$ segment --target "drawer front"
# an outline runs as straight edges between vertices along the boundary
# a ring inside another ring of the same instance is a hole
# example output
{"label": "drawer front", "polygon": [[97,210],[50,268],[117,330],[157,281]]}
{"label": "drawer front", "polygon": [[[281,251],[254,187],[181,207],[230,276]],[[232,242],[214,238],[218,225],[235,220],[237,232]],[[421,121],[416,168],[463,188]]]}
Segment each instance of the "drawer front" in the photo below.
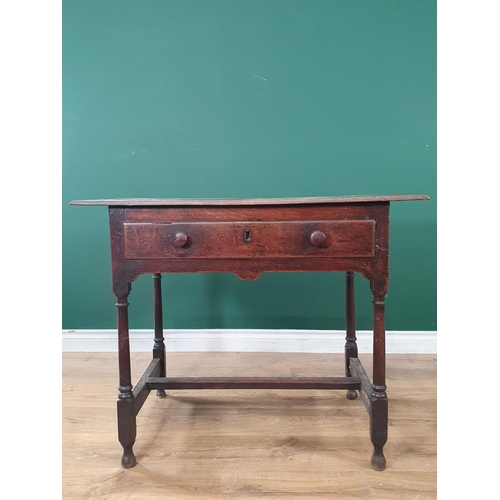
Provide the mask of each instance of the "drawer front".
{"label": "drawer front", "polygon": [[156,223],[124,222],[125,258],[130,260],[167,259],[251,259],[304,258],[373,257],[375,248],[375,220],[346,220],[339,221],[317,220],[311,221],[232,222]]}

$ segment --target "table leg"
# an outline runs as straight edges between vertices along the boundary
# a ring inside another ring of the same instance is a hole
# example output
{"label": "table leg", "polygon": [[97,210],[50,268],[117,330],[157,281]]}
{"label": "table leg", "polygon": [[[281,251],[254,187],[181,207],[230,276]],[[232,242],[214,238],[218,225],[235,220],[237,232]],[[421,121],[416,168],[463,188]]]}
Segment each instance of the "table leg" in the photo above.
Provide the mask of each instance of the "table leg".
{"label": "table leg", "polygon": [[385,355],[385,297],[386,291],[382,291],[373,289],[374,297],[373,303],[374,307],[373,355],[373,378],[371,398],[370,417],[370,434],[372,443],[374,446],[374,452],[371,459],[371,465],[374,470],[384,470],[386,466],[386,460],[383,453],[383,448],[387,440],[388,420],[388,401],[386,392],[385,375],[386,368]]}
{"label": "table leg", "polygon": [[[161,279],[162,275],[159,273],[153,274],[154,292],[154,313],[155,333],[153,351],[153,359],[159,358],[161,361],[161,368],[160,377],[166,377],[166,350],[164,341],[163,328],[162,301]],[[156,391],[156,395],[161,398],[165,398],[166,394],[164,389],[160,389]]]}
{"label": "table leg", "polygon": [[128,314],[128,297],[130,290],[130,283],[128,293],[115,294],[117,298],[118,320],[119,365],[119,380],[117,408],[118,426],[118,437],[123,449],[123,453],[121,463],[123,468],[133,468],[136,464],[136,459],[132,450],[136,437],[136,423],[135,400],[132,390],[129,337]]}
{"label": "table leg", "polygon": [[[346,339],[345,350],[345,373],[347,377],[351,377],[350,362],[350,358],[358,358],[358,349],[356,341],[355,314],[354,276],[354,272],[348,271],[346,274]],[[357,391],[353,389],[349,389],[347,392],[346,397],[352,400],[357,398]]]}

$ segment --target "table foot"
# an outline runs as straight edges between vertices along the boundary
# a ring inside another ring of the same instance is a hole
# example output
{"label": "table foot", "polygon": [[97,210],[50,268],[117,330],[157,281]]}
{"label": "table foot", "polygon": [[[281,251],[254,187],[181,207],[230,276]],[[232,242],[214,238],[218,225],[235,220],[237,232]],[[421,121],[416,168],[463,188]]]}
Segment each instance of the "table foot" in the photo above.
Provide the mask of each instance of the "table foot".
{"label": "table foot", "polygon": [[352,400],[356,399],[358,395],[356,390],[350,389],[348,391],[347,389],[346,397],[347,399]]}
{"label": "table foot", "polygon": [[[117,404],[118,414],[118,436],[120,444],[122,445],[123,451],[121,462],[122,467],[126,469],[134,467],[136,464],[136,459],[132,450],[136,437],[136,426],[135,401],[133,397],[129,397],[125,398],[123,392],[119,396]],[[125,389],[121,387],[121,392]]]}
{"label": "table foot", "polygon": [[371,466],[373,470],[380,471],[385,470],[386,466],[386,461],[385,457],[383,453],[383,447],[378,446],[374,446],[374,452],[371,458]]}
{"label": "table foot", "polygon": [[160,389],[156,391],[156,393],[157,397],[162,399],[167,397],[165,390],[161,389]]}
{"label": "table foot", "polygon": [[121,460],[121,464],[124,469],[128,469],[133,468],[136,464],[137,463],[136,458],[132,450],[132,447],[126,447],[128,448],[124,448],[124,451]]}

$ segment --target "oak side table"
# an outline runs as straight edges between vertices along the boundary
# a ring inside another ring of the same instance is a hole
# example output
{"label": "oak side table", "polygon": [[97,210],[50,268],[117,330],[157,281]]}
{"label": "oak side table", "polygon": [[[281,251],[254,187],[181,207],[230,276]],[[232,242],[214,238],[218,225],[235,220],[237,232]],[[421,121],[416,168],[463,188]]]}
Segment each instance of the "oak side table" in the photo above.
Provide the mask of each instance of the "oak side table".
{"label": "oak side table", "polygon": [[[385,298],[388,288],[389,213],[390,201],[428,200],[426,195],[395,195],[273,199],[118,199],[72,201],[71,205],[108,206],[109,215],[112,267],[112,290],[117,299],[118,324],[119,380],[117,408],[118,437],[123,449],[121,464],[124,469],[137,465],[133,447],[136,437],[136,417],[152,389],[161,397],[166,397],[165,390],[200,389],[346,389],[348,399],[355,399],[359,393],[370,418],[370,435],[374,450],[370,463],[374,470],[384,470],[386,465],[383,448],[387,440],[388,410],[385,377]],[[275,378],[236,377],[232,378],[167,377],[162,315],[161,273],[233,272],[243,279],[256,279],[264,272],[312,272],[346,272],[346,321],[345,376],[326,378],[311,377]],[[134,388],[131,379],[128,316],[128,298],[133,280],[146,273],[153,274],[155,331],[151,362]],[[373,296],[373,374],[371,382],[359,360],[355,333],[354,272],[360,273],[369,282]]]}

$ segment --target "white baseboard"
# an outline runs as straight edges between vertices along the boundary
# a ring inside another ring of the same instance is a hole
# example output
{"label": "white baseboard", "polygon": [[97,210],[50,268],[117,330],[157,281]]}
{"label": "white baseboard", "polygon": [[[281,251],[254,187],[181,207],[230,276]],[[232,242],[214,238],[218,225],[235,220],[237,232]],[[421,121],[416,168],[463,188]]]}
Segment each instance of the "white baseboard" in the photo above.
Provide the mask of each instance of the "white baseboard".
{"label": "white baseboard", "polygon": [[[164,330],[167,352],[206,351],[251,352],[288,352],[311,353],[344,353],[345,331],[333,330],[265,330],[235,329],[185,330]],[[62,352],[117,352],[117,330],[63,330],[62,335]],[[405,354],[435,354],[437,350],[437,331],[386,331],[386,353]],[[132,352],[150,352],[153,344],[153,330],[131,330],[129,334],[130,338],[130,348]],[[372,331],[358,331],[356,335],[359,353],[372,353]]]}

